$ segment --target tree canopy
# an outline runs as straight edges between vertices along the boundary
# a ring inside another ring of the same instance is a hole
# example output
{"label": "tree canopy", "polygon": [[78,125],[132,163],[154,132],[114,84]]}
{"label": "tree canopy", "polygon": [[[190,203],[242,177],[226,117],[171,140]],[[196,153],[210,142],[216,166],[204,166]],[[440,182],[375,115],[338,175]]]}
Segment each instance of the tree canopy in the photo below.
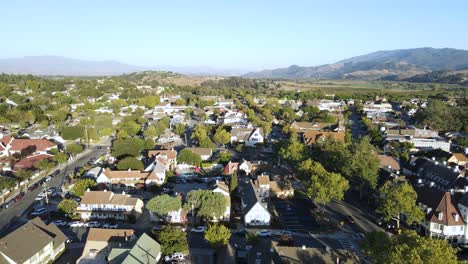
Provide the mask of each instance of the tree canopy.
{"label": "tree canopy", "polygon": [[72,218],[76,211],[78,204],[72,199],[63,199],[57,206],[58,209],[65,214],[66,214],[71,218]]}
{"label": "tree canopy", "polygon": [[91,179],[81,179],[77,181],[76,181],[72,189],[72,193],[75,195],[80,197],[84,195],[85,191],[89,188],[91,189],[93,188],[97,185],[95,181]]}
{"label": "tree canopy", "polygon": [[219,218],[223,216],[226,210],[227,202],[226,198],[222,194],[217,192],[213,192],[210,190],[195,190],[189,192],[186,199],[189,206],[193,206],[198,216],[210,219]]}
{"label": "tree canopy", "polygon": [[202,161],[202,159],[200,155],[196,153],[194,153],[190,150],[188,149],[184,149],[180,151],[177,157],[178,164],[179,163],[184,163],[192,165],[199,165]]}
{"label": "tree canopy", "polygon": [[188,253],[188,244],[186,234],[180,229],[182,228],[166,225],[161,232],[157,235],[157,239],[161,246],[162,254],[167,255],[177,252]]}
{"label": "tree canopy", "polygon": [[456,251],[446,240],[429,238],[420,236],[413,231],[404,231],[402,234],[389,237],[383,232],[374,232],[368,233],[366,238],[362,242],[361,247],[364,253],[371,258],[374,263],[379,263],[398,264],[402,263],[417,264],[436,264],[440,263],[453,264],[458,263]]}
{"label": "tree canopy", "polygon": [[166,194],[162,194],[164,195],[159,195],[154,197],[150,200],[147,202],[146,207],[150,212],[155,213],[162,216],[166,215],[170,212],[172,211],[176,211],[180,209],[182,205],[181,200],[175,197],[172,197]]}
{"label": "tree canopy", "polygon": [[134,157],[126,157],[118,162],[117,165],[118,170],[129,170],[127,169],[136,170],[140,170],[140,171],[144,169],[144,165],[142,161],[137,159]]}
{"label": "tree canopy", "polygon": [[411,224],[412,223],[419,223],[424,217],[424,213],[420,207],[416,204],[417,198],[417,194],[412,187],[408,183],[404,182],[387,182],[380,190],[381,197],[379,207],[377,208],[377,212],[381,213],[386,221],[388,221],[392,218],[400,219],[400,214],[406,214],[406,221]]}
{"label": "tree canopy", "polygon": [[143,150],[144,144],[143,140],[139,138],[130,137],[128,138],[122,139],[118,139],[113,142],[112,154],[113,156],[118,158],[124,156],[131,156],[135,157],[139,156],[142,150]]}
{"label": "tree canopy", "polygon": [[205,233],[205,238],[214,249],[218,249],[228,244],[231,236],[231,233],[229,229],[223,225],[217,224],[211,224],[207,229]]}

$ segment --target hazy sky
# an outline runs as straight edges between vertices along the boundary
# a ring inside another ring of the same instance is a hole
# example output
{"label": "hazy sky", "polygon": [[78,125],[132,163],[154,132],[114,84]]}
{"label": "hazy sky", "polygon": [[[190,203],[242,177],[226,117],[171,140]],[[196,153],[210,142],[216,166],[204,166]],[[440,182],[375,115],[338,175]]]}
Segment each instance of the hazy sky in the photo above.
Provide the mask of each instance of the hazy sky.
{"label": "hazy sky", "polygon": [[142,66],[209,66],[217,68],[256,69],[282,67],[294,64],[310,66],[334,62],[338,60],[379,50],[422,47],[447,47],[468,49],[468,1],[391,0],[385,1],[370,0],[366,1],[337,0],[317,1],[311,0],[293,1],[218,0],[208,1],[199,0],[187,1],[170,0],[160,1],[108,1],[98,0],[63,1],[31,0],[27,1],[2,1],[0,20],[0,58],[20,57],[30,55],[57,55],[82,59],[103,60],[115,60]]}

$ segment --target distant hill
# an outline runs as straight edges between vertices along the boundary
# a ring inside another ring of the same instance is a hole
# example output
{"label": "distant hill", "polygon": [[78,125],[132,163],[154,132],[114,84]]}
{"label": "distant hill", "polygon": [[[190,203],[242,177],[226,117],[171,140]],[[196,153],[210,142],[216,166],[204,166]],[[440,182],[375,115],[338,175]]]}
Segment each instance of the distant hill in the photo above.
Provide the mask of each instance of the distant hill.
{"label": "distant hill", "polygon": [[296,79],[307,79],[311,78],[326,79],[375,79],[386,78],[390,76],[395,79],[401,79],[408,78],[413,76],[427,74],[433,71],[443,71],[464,69],[468,67],[468,51],[446,48],[442,49],[426,48],[418,48],[414,49],[408,49],[385,51],[380,51],[339,61],[335,63],[312,67],[303,67],[295,65],[285,68],[248,73],[243,77],[254,78],[273,78]]}
{"label": "distant hill", "polygon": [[126,73],[145,70],[145,68],[126,64],[115,61],[88,61],[55,56],[26,56],[28,57],[5,59],[0,59],[0,73],[19,74],[50,75],[83,76],[114,75],[118,75]]}
{"label": "distant hill", "polygon": [[168,66],[146,67],[131,65],[115,61],[91,61],[75,59],[57,56],[29,56],[20,58],[0,59],[0,73],[19,74],[48,75],[79,76],[98,76],[119,75],[128,73],[152,70],[179,72],[178,73],[201,76],[211,75],[228,76],[237,76],[245,73],[245,71],[234,69],[217,69],[209,67],[200,66],[186,67],[172,67]]}

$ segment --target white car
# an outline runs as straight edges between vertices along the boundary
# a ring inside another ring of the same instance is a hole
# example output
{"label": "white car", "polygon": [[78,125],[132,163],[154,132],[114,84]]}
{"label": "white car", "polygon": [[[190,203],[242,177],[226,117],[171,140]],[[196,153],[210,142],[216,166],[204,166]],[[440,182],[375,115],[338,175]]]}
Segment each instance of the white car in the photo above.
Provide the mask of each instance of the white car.
{"label": "white car", "polygon": [[193,228],[192,227],[191,232],[200,233],[202,233],[206,231],[207,227],[205,226],[199,226],[195,228]]}
{"label": "white car", "polygon": [[66,226],[68,223],[66,221],[62,220],[57,220],[52,222],[57,226]]}
{"label": "white car", "polygon": [[256,234],[258,237],[270,237],[271,235],[271,231],[267,230],[260,230],[262,231],[257,231]]}
{"label": "white car", "polygon": [[31,215],[34,216],[39,216],[44,214],[48,211],[47,210],[46,208],[42,208],[38,209],[32,212]]}
{"label": "white car", "polygon": [[116,229],[118,228],[118,224],[105,224],[101,227],[105,228],[110,229]]}
{"label": "white car", "polygon": [[51,180],[52,178],[52,176],[48,175],[50,176],[45,177],[45,182],[47,182]]}
{"label": "white car", "polygon": [[83,227],[84,225],[84,223],[77,221],[69,223],[69,226],[72,227]]}
{"label": "white car", "polygon": [[99,227],[100,225],[100,223],[95,221],[93,221],[86,223],[85,226],[88,227],[92,228],[93,227]]}
{"label": "white car", "polygon": [[165,257],[165,261],[167,262],[172,261],[180,261],[184,260],[185,257],[183,253],[177,252],[172,254],[171,254]]}

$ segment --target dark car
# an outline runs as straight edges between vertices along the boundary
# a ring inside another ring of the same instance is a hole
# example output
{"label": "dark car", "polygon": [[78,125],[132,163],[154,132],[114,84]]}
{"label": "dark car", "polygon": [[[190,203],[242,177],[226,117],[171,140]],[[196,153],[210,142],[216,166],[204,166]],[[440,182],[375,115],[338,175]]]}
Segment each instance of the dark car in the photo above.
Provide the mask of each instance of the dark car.
{"label": "dark car", "polygon": [[234,234],[239,236],[243,237],[247,235],[247,231],[244,229],[240,229],[242,230],[235,231]]}
{"label": "dark car", "polygon": [[354,224],[354,218],[350,215],[346,215],[348,216],[345,216],[346,221],[350,224]]}
{"label": "dark car", "polygon": [[29,185],[28,191],[32,191],[36,189],[39,185],[38,183],[36,183],[32,184],[30,187]]}
{"label": "dark car", "polygon": [[51,175],[52,176],[56,176],[60,173],[60,169],[58,169],[54,171]]}

